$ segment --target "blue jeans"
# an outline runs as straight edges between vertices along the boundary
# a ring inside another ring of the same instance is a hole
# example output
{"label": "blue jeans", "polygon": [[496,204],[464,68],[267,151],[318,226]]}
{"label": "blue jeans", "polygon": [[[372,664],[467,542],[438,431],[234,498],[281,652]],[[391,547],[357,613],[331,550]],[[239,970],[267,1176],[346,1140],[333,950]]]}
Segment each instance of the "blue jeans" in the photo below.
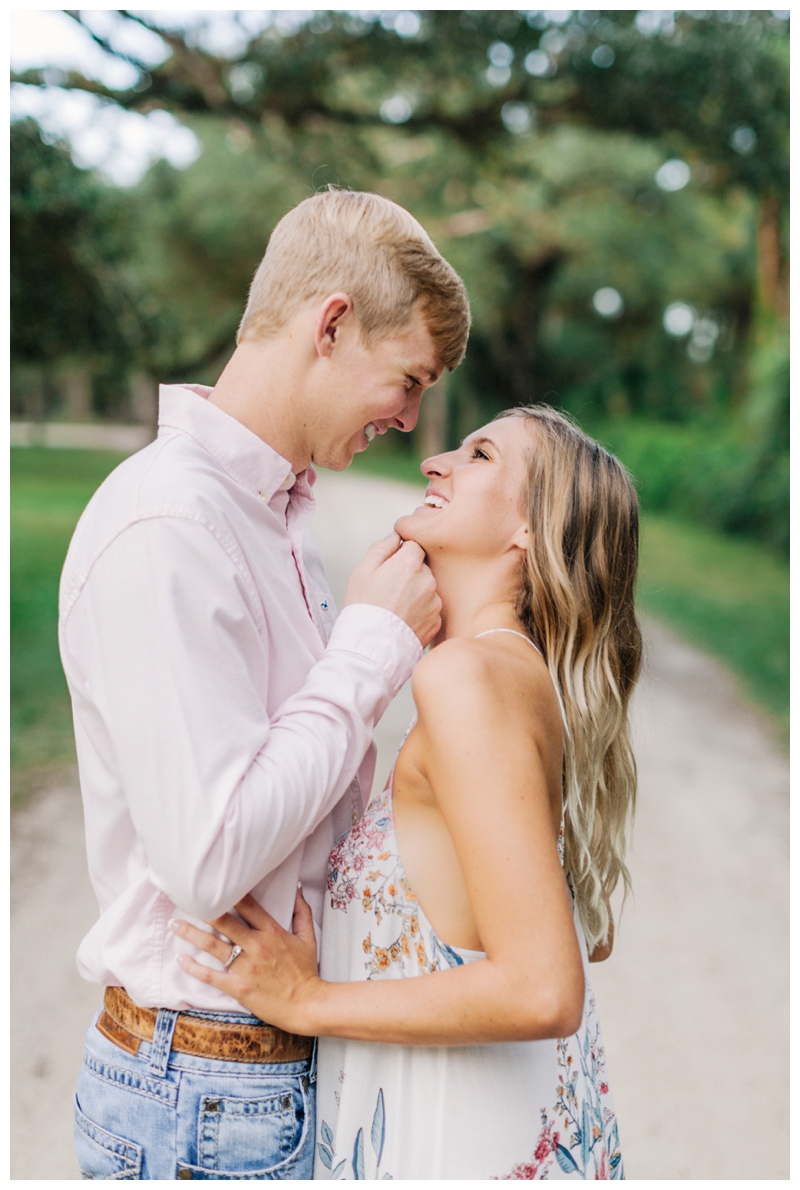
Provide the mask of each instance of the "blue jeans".
{"label": "blue jeans", "polygon": [[[171,1043],[177,1013],[161,1009],[158,1015],[152,1043],[142,1042],[135,1057],[116,1046],[95,1028],[96,1015],[87,1033],[86,1049],[75,1100],[75,1145],[82,1178],[107,1180],[246,1179],[250,1180],[311,1179],[313,1172],[315,1060],[265,1065],[216,1060],[172,1052]],[[248,1024],[259,1023],[253,1016],[234,1014],[213,1014],[213,1019]],[[192,1013],[207,1019],[212,1014]]]}

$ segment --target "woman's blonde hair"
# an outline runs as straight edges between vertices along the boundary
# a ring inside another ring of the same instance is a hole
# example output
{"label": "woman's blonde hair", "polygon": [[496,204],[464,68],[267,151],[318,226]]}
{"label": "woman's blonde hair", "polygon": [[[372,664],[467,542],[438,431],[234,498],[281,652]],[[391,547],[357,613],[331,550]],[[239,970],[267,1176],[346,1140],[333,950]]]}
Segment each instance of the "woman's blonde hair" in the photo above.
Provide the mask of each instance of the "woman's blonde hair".
{"label": "woman's blonde hair", "polygon": [[641,669],[642,639],[633,604],[639,546],[638,499],[631,480],[621,463],[559,412],[544,404],[512,409],[498,416],[524,418],[534,429],[525,500],[530,536],[517,612],[543,653],[560,699],[564,730],[565,869],[574,889],[589,951],[607,937],[610,920],[608,900],[621,877],[627,892],[631,883],[625,862],[626,828],[635,805],[636,769],[630,741],[628,710],[630,696]]}
{"label": "woman's blonde hair", "polygon": [[329,188],[308,198],[286,214],[274,228],[264,256],[254,276],[236,342],[272,337],[307,302],[341,290],[352,298],[363,341],[368,348],[401,330],[409,321],[417,302],[442,365],[453,371],[464,356],[470,325],[469,303],[463,281],[438,251],[420,224],[404,208],[380,195]]}

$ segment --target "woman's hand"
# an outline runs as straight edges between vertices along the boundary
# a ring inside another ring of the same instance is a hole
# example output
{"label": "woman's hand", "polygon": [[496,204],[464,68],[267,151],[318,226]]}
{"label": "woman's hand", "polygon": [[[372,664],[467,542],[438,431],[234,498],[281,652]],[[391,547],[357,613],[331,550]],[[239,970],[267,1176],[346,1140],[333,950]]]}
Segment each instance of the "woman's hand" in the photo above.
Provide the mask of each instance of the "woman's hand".
{"label": "woman's hand", "polygon": [[310,1006],[314,996],[323,987],[318,972],[315,936],[311,911],[298,886],[293,916],[291,933],[285,930],[249,894],[235,906],[243,921],[228,913],[208,924],[229,939],[230,943],[180,920],[171,921],[171,927],[178,936],[224,963],[231,957],[231,942],[242,949],[228,969],[221,971],[201,964],[187,954],[178,955],[177,961],[183,970],[199,980],[217,988],[241,1003],[246,1009],[266,1022],[296,1034],[313,1036],[315,1031],[310,1021]]}

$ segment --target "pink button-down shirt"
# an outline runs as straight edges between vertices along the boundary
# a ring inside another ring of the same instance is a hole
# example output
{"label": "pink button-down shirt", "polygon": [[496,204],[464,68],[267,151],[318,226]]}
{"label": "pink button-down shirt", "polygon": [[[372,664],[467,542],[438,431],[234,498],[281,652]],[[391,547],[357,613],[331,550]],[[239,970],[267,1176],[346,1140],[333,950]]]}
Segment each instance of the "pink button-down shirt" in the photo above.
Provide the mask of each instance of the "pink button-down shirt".
{"label": "pink button-down shirt", "polygon": [[90,873],[101,914],[78,951],[78,969],[87,980],[125,987],[139,1005],[237,1010],[235,1001],[185,975],[174,958],[188,947],[167,926],[176,914],[198,922],[226,911],[249,890],[287,928],[299,879],[319,924],[329,851],[360,813],[374,772],[373,727],[422,654],[418,638],[397,616],[371,605],[350,605],[337,619],[320,558],[306,528],[314,510],[312,469],[293,478],[289,463],[240,423],[203,398],[210,390],[193,385],[161,388],[158,439],[114,470],[82,515],[67,556],[61,581],[59,634],[62,659],[72,697]]}

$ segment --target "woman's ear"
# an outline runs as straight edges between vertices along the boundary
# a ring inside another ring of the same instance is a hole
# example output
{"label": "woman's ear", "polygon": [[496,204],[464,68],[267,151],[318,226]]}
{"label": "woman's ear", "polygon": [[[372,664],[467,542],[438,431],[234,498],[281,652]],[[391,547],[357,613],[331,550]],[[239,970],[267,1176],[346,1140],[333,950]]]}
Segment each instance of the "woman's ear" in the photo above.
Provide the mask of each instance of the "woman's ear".
{"label": "woman's ear", "polygon": [[527,552],[530,536],[527,524],[522,523],[512,539],[512,545],[524,553]]}

